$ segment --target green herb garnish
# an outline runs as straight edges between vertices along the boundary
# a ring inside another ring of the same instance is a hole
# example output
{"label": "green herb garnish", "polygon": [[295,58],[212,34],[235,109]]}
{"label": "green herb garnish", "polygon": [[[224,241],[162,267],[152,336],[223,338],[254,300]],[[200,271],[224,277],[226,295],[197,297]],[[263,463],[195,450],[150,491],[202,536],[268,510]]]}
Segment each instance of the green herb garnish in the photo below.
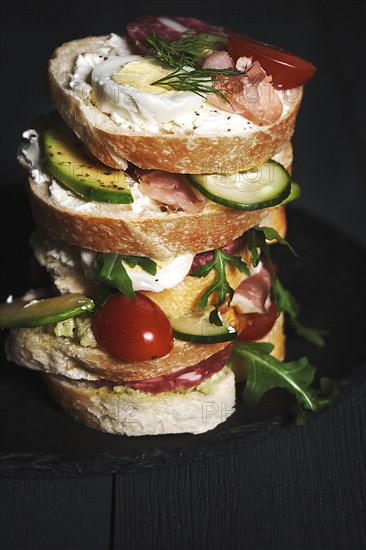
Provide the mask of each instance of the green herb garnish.
{"label": "green herb garnish", "polygon": [[199,309],[202,310],[207,306],[209,298],[213,292],[217,291],[218,296],[216,308],[212,311],[209,317],[210,322],[218,326],[222,326],[222,322],[219,317],[217,309],[225,303],[228,295],[229,295],[228,303],[230,303],[234,293],[234,289],[231,288],[227,280],[225,268],[228,263],[232,264],[241,272],[250,275],[250,272],[246,263],[238,256],[224,252],[220,248],[213,251],[214,255],[213,259],[201,266],[189,275],[196,277],[206,277],[213,268],[216,272],[216,278],[212,285],[207,289],[200,299],[199,304]]}
{"label": "green herb garnish", "polygon": [[314,344],[320,347],[324,346],[325,342],[323,337],[328,331],[305,326],[297,319],[300,312],[300,307],[298,303],[291,293],[282,284],[276,274],[273,265],[271,257],[270,246],[266,241],[276,239],[279,244],[285,245],[297,256],[291,245],[272,228],[268,227],[251,228],[248,232],[248,246],[253,258],[252,261],[254,267],[260,262],[260,254],[257,248],[267,257],[269,270],[272,282],[272,296],[279,310],[287,314],[290,321],[297,335]]}
{"label": "green herb garnish", "polygon": [[85,276],[107,286],[115,288],[128,297],[135,298],[132,282],[123,264],[124,261],[132,268],[138,265],[145,271],[151,275],[155,275],[157,270],[156,262],[148,258],[135,256],[126,256],[118,254],[108,253],[98,253],[93,263],[93,269],[85,270]]}
{"label": "green herb garnish", "polygon": [[205,98],[208,93],[214,93],[227,102],[229,101],[220,90],[215,89],[212,85],[212,77],[232,76],[245,74],[246,71],[241,71],[235,68],[219,69],[201,69],[203,59],[219,46],[224,46],[224,37],[217,36],[217,42],[213,41],[208,34],[204,33],[193,34],[190,32],[186,32],[176,41],[169,41],[161,38],[154,33],[148,37],[147,41],[154,51],[154,55],[157,60],[171,67],[174,71],[166,76],[152,83],[152,85],[164,85],[179,91],[190,91]]}
{"label": "green herb garnish", "polygon": [[243,399],[246,404],[257,404],[267,391],[276,387],[284,388],[289,391],[295,396],[298,411],[297,424],[303,424],[306,420],[304,409],[315,412],[321,410],[330,404],[331,400],[337,395],[338,391],[334,382],[326,378],[320,379],[320,385],[324,395],[320,397],[311,386],[314,380],[316,368],[310,364],[307,358],[303,357],[296,361],[288,362],[282,362],[269,355],[274,346],[268,343],[247,343],[235,342],[233,348],[232,355],[238,357],[245,362],[248,368],[248,372],[245,387],[243,393]]}
{"label": "green herb garnish", "polygon": [[216,35],[205,33],[198,33],[194,34],[188,30],[180,36],[178,40],[174,41],[165,40],[154,33],[147,38],[147,41],[154,51],[154,54],[157,60],[166,64],[173,68],[178,68],[189,67],[196,68],[200,67],[207,56],[215,50],[226,49],[228,40],[226,36]]}

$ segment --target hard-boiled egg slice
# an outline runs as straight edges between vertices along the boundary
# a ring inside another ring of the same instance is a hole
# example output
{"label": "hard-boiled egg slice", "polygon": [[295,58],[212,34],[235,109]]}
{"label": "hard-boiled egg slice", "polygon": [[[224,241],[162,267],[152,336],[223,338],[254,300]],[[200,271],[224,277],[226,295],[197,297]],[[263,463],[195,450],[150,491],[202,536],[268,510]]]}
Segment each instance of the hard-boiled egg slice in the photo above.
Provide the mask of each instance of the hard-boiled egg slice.
{"label": "hard-boiled egg slice", "polygon": [[186,113],[192,112],[198,108],[203,101],[203,97],[188,91],[177,91],[165,86],[151,84],[173,72],[164,68],[153,58],[136,55],[124,55],[116,57],[111,57],[97,65],[92,71],[91,82],[93,93],[93,101],[101,111],[110,114],[116,114],[126,120],[136,123],[146,122],[161,123],[173,121]]}

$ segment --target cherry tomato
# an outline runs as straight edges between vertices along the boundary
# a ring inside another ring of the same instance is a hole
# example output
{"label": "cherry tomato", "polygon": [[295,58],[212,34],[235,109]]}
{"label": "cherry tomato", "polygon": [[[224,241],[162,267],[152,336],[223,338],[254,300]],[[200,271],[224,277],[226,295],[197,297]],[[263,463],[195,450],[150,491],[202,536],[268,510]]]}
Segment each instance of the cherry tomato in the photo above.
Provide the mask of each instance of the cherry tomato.
{"label": "cherry tomato", "polygon": [[278,316],[278,310],[276,305],[272,303],[267,313],[257,313],[243,314],[240,318],[240,325],[238,328],[239,333],[238,340],[242,342],[250,342],[258,340],[264,337],[272,328]]}
{"label": "cherry tomato", "polygon": [[142,294],[137,293],[135,300],[120,294],[112,295],[97,312],[93,320],[93,330],[99,344],[115,357],[127,361],[142,361],[165,356],[170,352],[173,346],[172,328],[166,314],[151,300]]}
{"label": "cherry tomato", "polygon": [[272,45],[257,41],[249,37],[231,33],[228,38],[228,49],[230,56],[236,61],[240,56],[252,57],[254,61],[258,61],[268,75],[272,75],[272,84],[276,88],[290,89],[304,84],[311,79],[316,70],[315,66],[309,62],[287,51]]}

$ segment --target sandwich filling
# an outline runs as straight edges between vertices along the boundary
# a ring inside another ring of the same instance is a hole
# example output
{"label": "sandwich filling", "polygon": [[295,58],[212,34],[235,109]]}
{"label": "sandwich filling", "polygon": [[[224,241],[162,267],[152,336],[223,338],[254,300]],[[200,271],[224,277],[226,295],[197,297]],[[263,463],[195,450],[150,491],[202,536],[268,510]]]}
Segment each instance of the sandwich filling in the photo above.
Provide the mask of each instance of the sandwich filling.
{"label": "sandwich filling", "polygon": [[[225,104],[212,104],[200,95],[189,92],[180,92],[172,98],[172,90],[167,87],[159,89],[159,95],[151,91],[152,86],[143,82],[136,83],[136,72],[151,73],[151,82],[156,81],[156,61],[151,61],[151,57],[135,56],[128,41],[124,38],[112,33],[104,41],[96,51],[85,51],[76,58],[74,71],[70,78],[70,89],[82,102],[89,98],[102,111],[109,115],[113,121],[119,125],[122,131],[131,131],[137,134],[150,133],[160,135],[176,133],[200,135],[205,136],[218,134],[216,129],[220,128],[220,134],[240,135],[249,133],[257,129],[257,124],[232,109],[228,111]],[[302,86],[287,90],[274,92],[280,105],[278,120],[286,117],[291,107],[302,94]],[[135,68],[131,67],[124,69],[129,58],[129,64],[135,63]],[[174,105],[174,109],[168,108],[171,101]],[[249,98],[249,102],[253,103],[253,98]],[[259,79],[257,74],[254,78]]]}
{"label": "sandwich filling", "polygon": [[[129,212],[141,216],[146,214],[161,217],[181,212],[192,213],[225,207],[217,204],[208,199],[192,186],[184,175],[165,172],[157,170],[142,170],[133,168],[127,172],[119,172],[125,177],[125,183],[131,194],[132,202],[125,204],[109,204],[109,210],[113,215],[123,217]],[[86,214],[100,214],[105,203],[97,200],[91,200],[82,196],[63,184],[51,174],[44,163],[39,132],[34,129],[30,129],[23,133],[23,141],[19,148],[18,157],[27,168],[30,175],[39,186],[47,186],[49,196],[60,207]],[[285,167],[290,167],[292,160],[292,150],[291,143],[289,142],[271,159]]]}

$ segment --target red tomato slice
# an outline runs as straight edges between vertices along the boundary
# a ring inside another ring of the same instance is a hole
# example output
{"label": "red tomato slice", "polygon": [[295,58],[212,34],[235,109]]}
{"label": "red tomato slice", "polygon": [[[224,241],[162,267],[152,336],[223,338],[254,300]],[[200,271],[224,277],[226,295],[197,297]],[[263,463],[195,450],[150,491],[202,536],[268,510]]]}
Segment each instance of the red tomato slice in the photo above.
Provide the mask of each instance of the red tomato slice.
{"label": "red tomato slice", "polygon": [[276,88],[290,89],[304,84],[310,80],[316,71],[316,67],[309,62],[287,51],[272,45],[257,41],[249,37],[233,33],[228,35],[228,49],[230,56],[236,61],[240,56],[252,57],[254,61],[258,61],[268,75],[272,75],[272,84]]}
{"label": "red tomato slice", "polygon": [[120,294],[112,295],[97,312],[93,320],[93,331],[100,346],[117,358],[127,361],[142,361],[165,356],[170,352],[173,346],[172,328],[167,317],[160,307],[147,297],[137,293],[135,300]]}
{"label": "red tomato slice", "polygon": [[238,340],[242,342],[252,342],[263,338],[272,328],[278,316],[278,310],[276,305],[272,303],[268,312],[262,314],[258,313],[243,314],[240,319],[238,330],[239,332]]}

